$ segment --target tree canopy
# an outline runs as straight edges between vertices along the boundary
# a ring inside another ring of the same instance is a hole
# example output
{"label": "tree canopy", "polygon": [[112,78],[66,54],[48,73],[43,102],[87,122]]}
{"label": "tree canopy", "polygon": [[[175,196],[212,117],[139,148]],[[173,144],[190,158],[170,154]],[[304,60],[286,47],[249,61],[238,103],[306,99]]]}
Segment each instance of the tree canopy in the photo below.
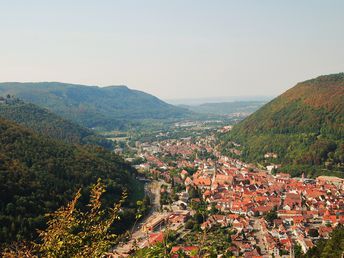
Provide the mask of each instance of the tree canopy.
{"label": "tree canopy", "polygon": [[[119,200],[122,192],[127,189],[129,196],[125,206],[135,208],[137,196],[143,191],[143,187],[135,178],[136,171],[127,164],[118,156],[99,147],[91,146],[85,147],[65,144],[65,143],[40,136],[27,129],[8,121],[0,119],[0,239],[0,243],[9,242],[16,240],[29,240],[37,237],[36,229],[44,229],[46,220],[44,214],[52,212],[62,205],[66,204],[78,189],[82,188],[83,197],[89,190],[91,185],[95,183],[98,178],[102,178],[107,186],[107,191],[105,195],[104,205],[108,206],[115,201]],[[127,214],[126,223],[130,224],[135,215],[135,209]],[[79,202],[86,203],[88,198],[82,197]],[[125,224],[120,227],[125,228]]]}

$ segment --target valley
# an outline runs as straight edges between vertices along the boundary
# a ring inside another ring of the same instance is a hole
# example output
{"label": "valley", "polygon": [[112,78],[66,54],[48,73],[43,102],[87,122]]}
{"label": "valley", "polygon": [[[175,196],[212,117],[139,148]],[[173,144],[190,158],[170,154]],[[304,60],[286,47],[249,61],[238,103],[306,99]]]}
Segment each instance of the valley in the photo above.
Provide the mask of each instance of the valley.
{"label": "valley", "polygon": [[[109,232],[116,233],[116,240],[103,247],[109,257],[158,257],[162,254],[172,258],[178,255],[206,257],[220,255],[246,257],[305,257],[318,249],[326,254],[325,246],[334,242],[343,233],[343,159],[342,122],[343,74],[321,77],[301,83],[265,105],[259,101],[207,104],[196,108],[171,106],[154,97],[122,87],[90,88],[85,86],[55,83],[26,85],[6,83],[0,85],[0,92],[14,92],[24,99],[8,94],[0,99],[1,157],[0,167],[2,171],[0,214],[2,229],[0,233],[1,247],[5,248],[14,241],[29,240],[38,241],[35,229],[45,230],[48,222],[43,216],[66,204],[79,188],[87,195],[99,178],[106,181],[105,208],[118,201],[123,205],[119,211],[118,220],[109,227]],[[127,99],[125,104],[97,104],[109,101],[104,91]],[[143,116],[132,109],[137,101],[141,101]],[[99,93],[102,97],[89,106],[84,104]],[[84,91],[83,99],[70,93],[76,90]],[[315,88],[311,97],[299,93]],[[30,87],[37,87],[36,96],[31,95]],[[337,95],[328,103],[328,95]],[[88,198],[83,198],[80,205],[85,205]],[[128,113],[128,121],[124,116],[123,109]],[[121,201],[122,193],[126,193],[125,200]],[[66,103],[69,107],[60,109]],[[87,248],[93,248],[90,241]],[[64,234],[74,234],[74,230]],[[298,120],[300,114],[305,117]]]}
{"label": "valley", "polygon": [[278,1],[274,0],[258,1],[141,0],[123,1],[26,1],[1,1],[0,18],[0,258],[13,258],[344,258],[344,14],[344,1]]}
{"label": "valley", "polygon": [[343,197],[339,192],[344,183],[344,179],[332,177],[320,176],[316,178],[307,178],[304,174],[298,178],[293,178],[288,174],[257,166],[251,163],[246,163],[237,158],[232,158],[223,154],[218,139],[230,130],[231,126],[200,127],[189,123],[183,132],[184,138],[164,135],[158,132],[148,140],[144,137],[145,142],[136,141],[135,148],[131,149],[133,155],[131,160],[142,160],[134,165],[141,177],[148,181],[147,186],[154,185],[154,212],[149,214],[142,220],[132,237],[113,250],[112,257],[153,257],[154,251],[173,254],[179,252],[189,255],[196,254],[201,256],[222,254],[249,257],[255,256],[270,257],[298,257],[316,245],[320,238],[329,238],[330,234],[344,220],[339,208]]}

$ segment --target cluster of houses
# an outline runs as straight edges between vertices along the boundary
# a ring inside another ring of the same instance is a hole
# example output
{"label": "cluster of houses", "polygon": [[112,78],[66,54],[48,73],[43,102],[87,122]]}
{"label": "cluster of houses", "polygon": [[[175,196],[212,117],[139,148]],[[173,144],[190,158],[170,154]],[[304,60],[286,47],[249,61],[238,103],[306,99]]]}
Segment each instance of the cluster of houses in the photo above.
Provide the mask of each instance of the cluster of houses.
{"label": "cluster of houses", "polygon": [[[203,198],[209,205],[209,209],[213,204],[219,210],[221,215],[215,215],[210,217],[202,224],[202,228],[209,228],[214,225],[231,226],[238,233],[232,237],[234,245],[238,248],[235,253],[252,253],[259,246],[257,234],[261,234],[260,250],[265,249],[267,254],[277,257],[281,254],[290,253],[295,243],[299,244],[305,253],[320,238],[328,238],[331,231],[339,224],[344,224],[344,202],[343,198],[344,186],[344,180],[340,178],[321,176],[313,180],[302,178],[291,178],[289,174],[280,173],[274,176],[266,171],[253,170],[239,161],[225,157],[221,157],[216,164],[213,174],[206,165],[191,176],[186,177],[184,182],[187,191],[190,187],[196,187],[202,190]],[[269,213],[273,220],[269,221],[265,219]],[[208,165],[215,162],[207,161]]]}
{"label": "cluster of houses", "polygon": [[[154,144],[154,152],[143,151],[141,155],[148,161],[140,166],[168,182],[173,182],[182,185],[185,190],[179,194],[179,200],[187,205],[187,211],[193,212],[188,204],[201,201],[205,202],[209,210],[214,206],[219,213],[210,216],[201,225],[201,230],[208,230],[216,225],[233,229],[231,251],[235,256],[252,257],[293,257],[295,245],[299,245],[304,253],[313,247],[319,238],[328,238],[333,229],[338,225],[344,223],[344,180],[336,177],[321,176],[315,179],[302,178],[291,178],[289,174],[281,173],[272,176],[269,170],[261,170],[250,164],[246,164],[240,160],[222,156],[214,147],[214,138],[211,136],[193,141],[187,139],[162,141]],[[179,230],[190,214],[188,213],[183,215],[178,214],[168,218]],[[199,159],[195,153],[203,150],[212,153],[215,158]],[[153,244],[162,239],[160,235],[152,230],[149,243]],[[189,198],[190,189],[199,189],[201,193],[201,198]],[[162,161],[163,155],[172,155],[176,157],[173,165]],[[266,157],[277,157],[276,153],[267,153]],[[185,248],[196,249],[200,247],[179,247],[174,248],[179,250]],[[179,171],[179,175],[171,175],[170,170]],[[153,149],[146,145],[146,149]],[[161,221],[166,222],[166,217]]]}

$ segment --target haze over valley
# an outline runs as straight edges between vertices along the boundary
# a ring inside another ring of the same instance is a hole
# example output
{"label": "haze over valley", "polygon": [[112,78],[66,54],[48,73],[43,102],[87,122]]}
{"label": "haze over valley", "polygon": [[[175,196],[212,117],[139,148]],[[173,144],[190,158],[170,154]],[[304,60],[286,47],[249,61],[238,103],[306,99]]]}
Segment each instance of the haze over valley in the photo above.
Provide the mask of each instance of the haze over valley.
{"label": "haze over valley", "polygon": [[238,2],[228,1],[81,1],[17,1],[3,2],[0,11],[0,55],[0,257],[86,257],[182,258],[220,257],[341,258],[344,254],[344,57],[343,11],[344,5],[341,1]]}

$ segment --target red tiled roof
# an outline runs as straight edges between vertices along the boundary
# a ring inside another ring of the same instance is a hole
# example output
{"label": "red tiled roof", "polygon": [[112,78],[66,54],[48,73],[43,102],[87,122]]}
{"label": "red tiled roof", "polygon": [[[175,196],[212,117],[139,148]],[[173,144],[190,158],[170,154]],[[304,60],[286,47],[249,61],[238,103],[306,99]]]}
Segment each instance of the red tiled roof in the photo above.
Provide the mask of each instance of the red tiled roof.
{"label": "red tiled roof", "polygon": [[149,244],[154,245],[152,244],[161,243],[164,241],[164,236],[163,232],[158,232],[160,233],[151,233],[149,236]]}

